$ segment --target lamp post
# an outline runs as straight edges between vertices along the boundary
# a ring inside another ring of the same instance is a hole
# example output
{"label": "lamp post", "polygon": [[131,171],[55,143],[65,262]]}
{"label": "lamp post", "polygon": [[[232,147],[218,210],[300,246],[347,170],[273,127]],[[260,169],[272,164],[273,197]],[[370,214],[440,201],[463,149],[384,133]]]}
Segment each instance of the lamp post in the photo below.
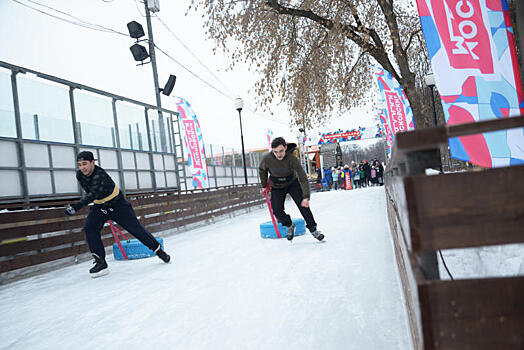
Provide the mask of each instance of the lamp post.
{"label": "lamp post", "polygon": [[435,80],[433,73],[429,74],[424,77],[426,86],[430,87],[431,93],[432,104],[434,123],[434,127],[438,126],[435,104],[434,96]]}
{"label": "lamp post", "polygon": [[[309,164],[308,152],[308,148],[306,145],[307,140],[307,136],[305,126],[305,122],[303,119],[303,127],[298,129],[300,130],[299,131],[303,133],[303,137],[301,138],[305,141],[303,142],[301,142],[303,145],[304,155],[305,165],[305,169],[306,173],[308,176],[308,178],[311,178],[311,174]],[[300,139],[299,138],[299,143],[300,141]]]}
{"label": "lamp post", "polygon": [[242,127],[241,112],[243,108],[243,99],[239,97],[236,97],[234,101],[234,106],[237,111],[238,111],[239,115],[240,124],[241,138],[242,149],[243,165],[244,171],[245,183],[247,186],[248,182],[245,153],[244,147],[243,132]]}

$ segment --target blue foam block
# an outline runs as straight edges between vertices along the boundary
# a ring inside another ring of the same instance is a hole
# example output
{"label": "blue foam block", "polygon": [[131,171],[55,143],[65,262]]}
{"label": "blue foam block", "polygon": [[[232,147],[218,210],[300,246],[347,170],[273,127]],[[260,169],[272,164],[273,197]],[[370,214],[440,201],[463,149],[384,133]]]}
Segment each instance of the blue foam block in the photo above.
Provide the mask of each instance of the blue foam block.
{"label": "blue foam block", "polygon": [[[268,221],[260,224],[260,233],[262,238],[278,238],[275,231],[272,221]],[[292,220],[296,227],[295,232],[295,236],[299,236],[306,233],[306,228],[304,219],[300,218],[293,218]],[[286,228],[277,222],[279,231],[281,238],[286,237]]]}
{"label": "blue foam block", "polygon": [[[128,259],[138,259],[150,257],[156,255],[153,251],[144,245],[137,239],[131,239],[129,240],[121,241],[122,246],[127,255]],[[125,260],[116,242],[113,245],[113,255],[116,260]],[[162,249],[164,249],[163,240],[162,238],[155,238],[160,244]]]}

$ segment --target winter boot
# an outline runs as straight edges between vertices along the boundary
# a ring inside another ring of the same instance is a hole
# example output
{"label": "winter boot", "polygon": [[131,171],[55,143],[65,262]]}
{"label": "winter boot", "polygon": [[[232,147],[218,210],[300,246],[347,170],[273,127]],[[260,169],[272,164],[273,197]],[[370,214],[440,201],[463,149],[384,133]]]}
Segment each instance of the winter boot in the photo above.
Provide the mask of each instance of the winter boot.
{"label": "winter boot", "polygon": [[291,226],[286,227],[287,231],[287,240],[291,241],[294,237],[295,229],[295,224],[293,223],[292,222]]}
{"label": "winter boot", "polygon": [[94,265],[89,271],[92,278],[95,278],[103,276],[108,274],[109,272],[107,263],[104,258],[100,258],[97,254],[93,254],[95,267]]}
{"label": "winter boot", "polygon": [[169,263],[170,259],[170,257],[165,251],[161,249],[161,245],[159,245],[157,249],[154,251],[157,256],[166,263]]}
{"label": "winter boot", "polygon": [[316,227],[309,233],[311,233],[313,237],[320,241],[321,241],[324,239],[324,235],[320,232],[322,231],[318,231]]}

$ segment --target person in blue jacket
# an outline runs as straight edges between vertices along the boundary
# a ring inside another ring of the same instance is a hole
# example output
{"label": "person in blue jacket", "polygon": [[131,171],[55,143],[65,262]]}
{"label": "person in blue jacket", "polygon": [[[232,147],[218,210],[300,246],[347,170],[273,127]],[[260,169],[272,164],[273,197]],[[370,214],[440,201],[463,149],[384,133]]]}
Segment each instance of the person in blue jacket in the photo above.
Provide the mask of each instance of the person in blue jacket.
{"label": "person in blue jacket", "polygon": [[328,167],[326,168],[324,168],[324,176],[328,184],[328,189],[330,190],[333,182],[331,169]]}

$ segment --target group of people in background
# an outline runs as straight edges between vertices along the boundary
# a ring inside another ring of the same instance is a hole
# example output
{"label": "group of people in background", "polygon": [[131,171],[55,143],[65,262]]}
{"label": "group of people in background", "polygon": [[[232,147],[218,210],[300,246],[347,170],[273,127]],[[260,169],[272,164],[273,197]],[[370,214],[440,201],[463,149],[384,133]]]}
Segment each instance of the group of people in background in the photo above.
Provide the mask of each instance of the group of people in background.
{"label": "group of people in background", "polygon": [[[347,164],[343,166],[333,167],[325,167],[317,170],[317,183],[321,183],[323,190],[333,190],[361,188],[371,186],[382,186],[384,183],[384,167],[382,163],[375,158],[368,162],[368,160],[364,160],[359,163],[352,161],[350,166]],[[350,188],[346,187],[351,186]]]}

